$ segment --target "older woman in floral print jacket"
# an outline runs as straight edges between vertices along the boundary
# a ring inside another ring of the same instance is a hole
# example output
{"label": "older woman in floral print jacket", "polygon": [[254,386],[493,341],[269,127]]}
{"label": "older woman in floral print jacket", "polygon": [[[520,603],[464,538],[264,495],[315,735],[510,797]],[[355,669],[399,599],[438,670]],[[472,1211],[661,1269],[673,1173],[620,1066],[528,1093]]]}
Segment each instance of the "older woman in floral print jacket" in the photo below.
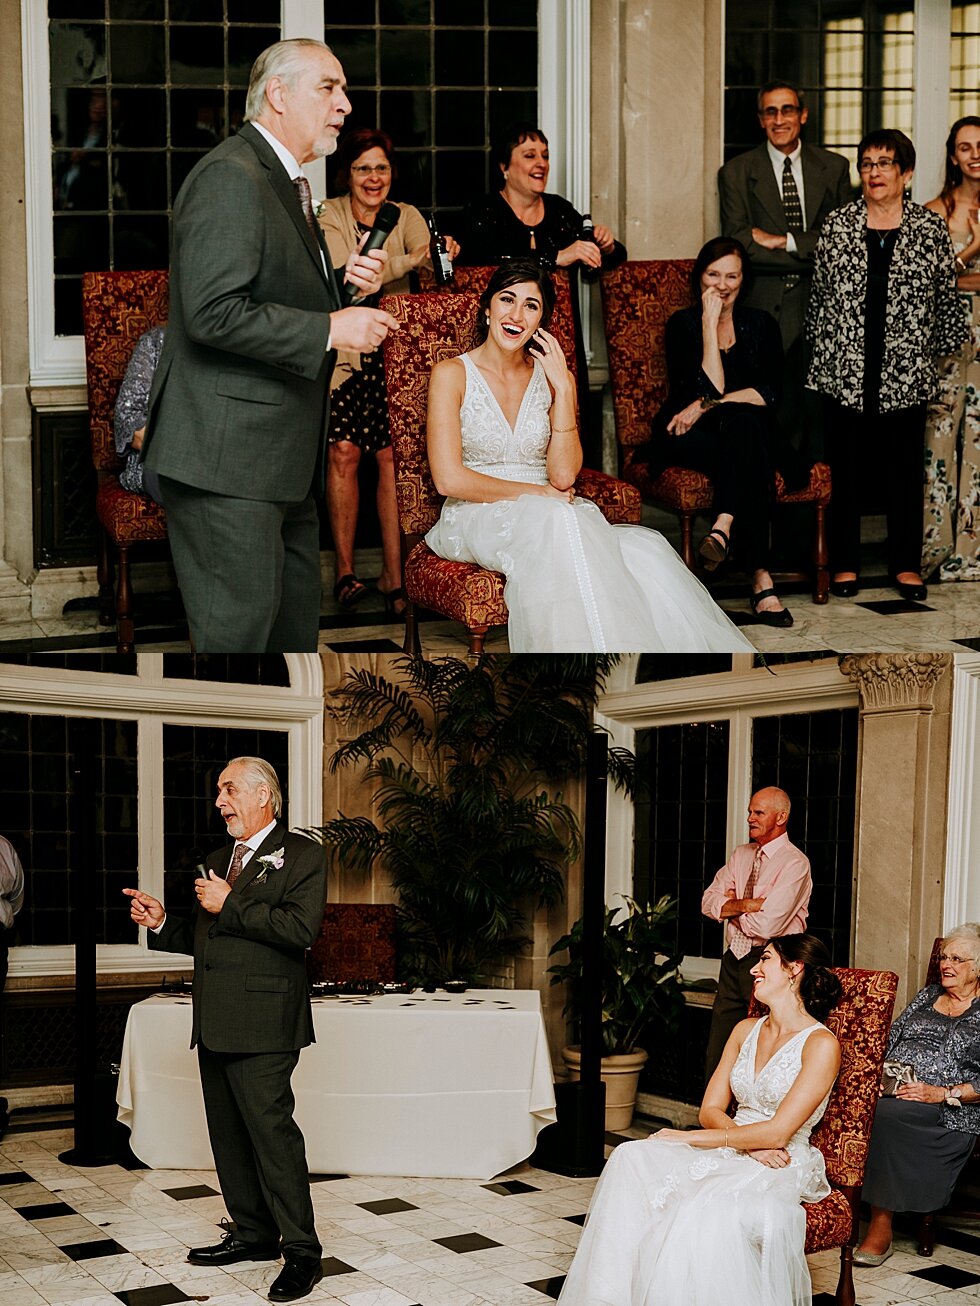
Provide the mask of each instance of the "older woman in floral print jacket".
{"label": "older woman in floral print jacket", "polygon": [[834,594],[845,599],[858,593],[861,493],[870,467],[883,480],[887,516],[889,573],[902,598],[921,599],[926,596],[920,575],[925,409],[937,386],[936,358],[957,349],[965,333],[957,297],[954,252],[943,220],[904,196],[916,162],[913,144],[900,130],[883,129],[866,136],[857,149],[863,197],[832,212],[824,222],[817,248],[806,329],[813,353],[806,385],[824,395],[827,459],[832,469],[833,489],[828,521]]}

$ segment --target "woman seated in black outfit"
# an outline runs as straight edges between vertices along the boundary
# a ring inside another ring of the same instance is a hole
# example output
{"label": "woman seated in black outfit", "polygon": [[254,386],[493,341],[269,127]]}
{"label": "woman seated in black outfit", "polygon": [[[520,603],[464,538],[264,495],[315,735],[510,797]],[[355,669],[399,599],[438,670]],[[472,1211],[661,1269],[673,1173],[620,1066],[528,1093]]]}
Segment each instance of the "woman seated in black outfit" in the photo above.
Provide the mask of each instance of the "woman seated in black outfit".
{"label": "woman seated in black outfit", "polygon": [[669,385],[668,398],[653,420],[650,443],[638,449],[634,459],[649,462],[653,478],[669,466],[687,467],[708,476],[714,487],[715,521],[698,546],[706,570],[712,570],[727,558],[734,526],[740,554],[753,576],[750,604],[758,622],[787,628],[794,620],[777,597],[768,568],[773,469],[777,464],[789,483],[806,484],[806,468],[785,466],[793,454],[789,446],[774,460],[778,436],[775,415],[780,398],[783,356],[779,327],[768,312],[738,305],[751,273],[744,247],[734,238],[718,237],[703,245],[690,276],[696,303],[673,314],[666,325],[665,343]]}
{"label": "woman seated in black outfit", "polygon": [[497,265],[506,259],[533,257],[548,271],[579,266],[591,273],[617,266],[627,258],[626,249],[614,239],[611,229],[598,223],[594,228],[594,240],[582,238],[583,216],[563,197],[545,193],[550,170],[549,140],[540,129],[530,123],[517,123],[493,147],[493,158],[501,173],[500,191],[471,202],[466,211],[466,226],[460,261],[473,266]]}
{"label": "woman seated in black outfit", "polygon": [[589,281],[626,260],[627,252],[607,226],[595,224],[592,239],[583,238],[583,216],[562,196],[546,193],[550,167],[549,141],[539,128],[529,123],[517,123],[493,146],[493,158],[500,172],[500,190],[471,202],[467,208],[459,262],[469,266],[496,266],[508,260],[532,258],[545,270],[565,269],[573,281],[571,302],[575,333],[579,412],[584,419],[589,410],[587,364],[578,298],[574,284],[579,272]]}

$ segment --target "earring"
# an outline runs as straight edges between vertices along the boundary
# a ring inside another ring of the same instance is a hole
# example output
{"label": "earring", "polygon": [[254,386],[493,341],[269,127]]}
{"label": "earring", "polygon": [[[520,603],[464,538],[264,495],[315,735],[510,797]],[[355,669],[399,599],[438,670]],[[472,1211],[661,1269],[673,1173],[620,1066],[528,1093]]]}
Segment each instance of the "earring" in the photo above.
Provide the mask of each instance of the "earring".
{"label": "earring", "polygon": [[488,325],[489,325],[490,321],[490,317],[489,312],[485,312],[485,320]]}

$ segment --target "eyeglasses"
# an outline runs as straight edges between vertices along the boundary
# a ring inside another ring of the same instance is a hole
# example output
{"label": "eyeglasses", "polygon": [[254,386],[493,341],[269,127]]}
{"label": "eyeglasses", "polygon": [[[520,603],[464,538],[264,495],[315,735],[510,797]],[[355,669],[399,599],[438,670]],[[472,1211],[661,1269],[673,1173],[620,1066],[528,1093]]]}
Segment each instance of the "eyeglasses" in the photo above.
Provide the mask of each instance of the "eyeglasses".
{"label": "eyeglasses", "polygon": [[975,961],[973,958],[963,958],[953,955],[949,955],[941,952],[938,959],[940,963],[947,962],[957,965]]}
{"label": "eyeglasses", "polygon": [[780,116],[792,118],[798,116],[801,112],[801,107],[798,105],[787,104],[780,106],[770,106],[760,111],[760,116],[771,121]]}
{"label": "eyeglasses", "polygon": [[876,168],[883,173],[887,173],[898,166],[897,161],[893,158],[883,157],[875,160],[866,159],[862,160],[859,166],[859,171],[863,174],[869,173]]}
{"label": "eyeglasses", "polygon": [[360,177],[365,177],[375,173],[381,176],[389,175],[391,171],[391,165],[387,164],[369,165],[355,165],[350,168],[350,172]]}

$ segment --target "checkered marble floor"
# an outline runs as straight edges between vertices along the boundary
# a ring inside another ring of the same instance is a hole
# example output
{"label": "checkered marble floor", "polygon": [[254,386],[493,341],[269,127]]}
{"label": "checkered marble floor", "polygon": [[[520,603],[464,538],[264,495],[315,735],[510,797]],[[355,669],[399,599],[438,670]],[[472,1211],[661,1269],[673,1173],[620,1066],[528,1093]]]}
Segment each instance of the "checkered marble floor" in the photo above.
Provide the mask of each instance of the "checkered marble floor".
{"label": "checkered marble floor", "polygon": [[[225,1270],[187,1265],[186,1247],[217,1242],[225,1211],[213,1173],[131,1169],[118,1165],[77,1169],[57,1159],[75,1141],[69,1131],[35,1127],[17,1118],[0,1145],[0,1306],[36,1306],[84,1302],[88,1306],[160,1306],[196,1300],[214,1306],[239,1306],[267,1301],[266,1292],[280,1265],[240,1263]],[[473,1181],[312,1175],[318,1232],[324,1245],[324,1279],[305,1301],[350,1306],[540,1306],[556,1298],[575,1249],[594,1179],[573,1179],[525,1166],[484,1184]],[[933,1259],[918,1258],[909,1238],[898,1238],[894,1256],[878,1270],[856,1270],[858,1306],[913,1302],[920,1306],[980,1301],[980,1235],[944,1228]],[[837,1252],[811,1256],[815,1306],[831,1306],[837,1276]],[[647,1131],[640,1125],[629,1134],[641,1138]],[[608,1136],[610,1148],[623,1138]]]}

